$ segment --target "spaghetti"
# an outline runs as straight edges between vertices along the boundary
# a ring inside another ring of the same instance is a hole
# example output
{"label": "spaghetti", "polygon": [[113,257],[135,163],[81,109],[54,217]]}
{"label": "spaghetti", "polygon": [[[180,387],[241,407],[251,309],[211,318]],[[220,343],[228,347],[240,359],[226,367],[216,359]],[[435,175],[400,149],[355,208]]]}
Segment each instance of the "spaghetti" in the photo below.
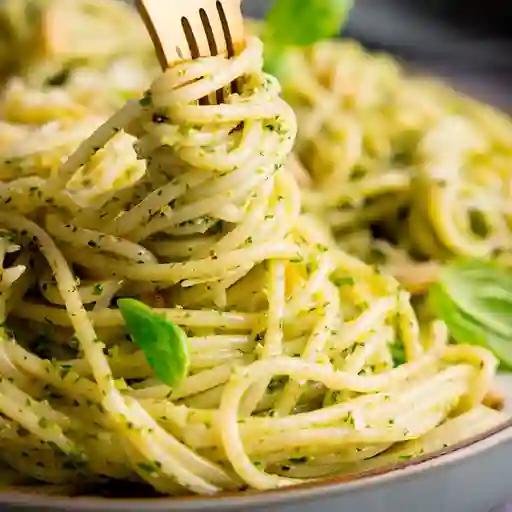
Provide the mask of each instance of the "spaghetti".
{"label": "spaghetti", "polygon": [[371,55],[355,43],[347,41],[329,41],[292,53],[284,88],[285,98],[296,110],[300,127],[297,148],[301,160],[313,178],[314,189],[304,191],[306,209],[322,216],[335,232],[339,243],[352,253],[391,272],[414,293],[422,293],[436,280],[440,264],[456,256],[497,259],[508,266],[511,240],[509,204],[512,123],[506,115],[461,95],[429,79],[407,76],[395,60],[385,55]]}
{"label": "spaghetti", "polygon": [[[448,345],[445,325],[437,321],[420,326],[405,291],[395,281],[337,248],[323,226],[301,211],[301,194],[287,161],[296,134],[295,114],[280,98],[279,83],[262,72],[262,44],[250,38],[243,53],[229,60],[219,56],[177,65],[158,78],[140,101],[130,101],[102,125],[55,171],[20,176],[12,172],[3,184],[0,247],[3,265],[0,300],[4,323],[0,348],[0,441],[3,461],[19,475],[77,492],[84,483],[99,484],[109,480],[143,481],[163,494],[214,494],[223,490],[268,489],[341,473],[356,473],[371,466],[411,457],[455,442],[504,421],[503,415],[482,405],[496,370],[496,359],[482,347]],[[116,297],[138,297],[187,331],[191,353],[191,374],[175,390],[156,380],[143,355],[127,337],[121,314],[114,305]],[[237,80],[240,90],[221,105],[205,105],[200,100]],[[138,162],[124,150],[111,162],[113,148],[134,139]],[[101,187],[89,176],[103,177],[109,172],[109,185]]]}

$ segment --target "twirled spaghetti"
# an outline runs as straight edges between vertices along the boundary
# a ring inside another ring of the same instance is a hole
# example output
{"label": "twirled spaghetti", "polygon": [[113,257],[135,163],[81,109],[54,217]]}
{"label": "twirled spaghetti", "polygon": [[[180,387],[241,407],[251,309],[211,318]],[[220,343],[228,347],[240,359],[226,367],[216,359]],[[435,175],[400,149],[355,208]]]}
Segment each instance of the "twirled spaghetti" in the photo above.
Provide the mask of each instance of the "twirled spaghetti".
{"label": "twirled spaghetti", "polygon": [[[301,194],[287,163],[297,129],[293,112],[280,98],[279,83],[262,72],[262,47],[258,39],[248,39],[246,49],[236,58],[214,57],[177,65],[158,78],[142,100],[129,102],[91,135],[56,171],[37,175],[37,185],[28,185],[12,172],[5,186],[0,224],[7,230],[0,239],[4,266],[0,299],[5,323],[0,348],[0,439],[3,461],[19,475],[75,490],[85,483],[101,483],[110,479],[146,482],[163,494],[212,493],[247,488],[268,489],[338,473],[354,473],[375,465],[407,458],[447,445],[501,422],[503,415],[481,405],[497,368],[495,358],[480,347],[448,345],[444,325],[436,321],[420,327],[406,293],[396,282],[338,249],[321,225],[301,211]],[[173,390],[155,378],[142,353],[127,337],[121,315],[114,305],[114,297],[138,297],[187,331],[191,350],[191,372],[182,385]],[[142,170],[134,159],[118,160],[118,167],[107,166],[113,145],[124,143],[132,136]],[[239,91],[221,105],[205,105],[199,100],[237,80]],[[89,175],[97,171],[101,176],[111,171],[110,185],[99,190]],[[128,179],[127,168],[139,170]]]}

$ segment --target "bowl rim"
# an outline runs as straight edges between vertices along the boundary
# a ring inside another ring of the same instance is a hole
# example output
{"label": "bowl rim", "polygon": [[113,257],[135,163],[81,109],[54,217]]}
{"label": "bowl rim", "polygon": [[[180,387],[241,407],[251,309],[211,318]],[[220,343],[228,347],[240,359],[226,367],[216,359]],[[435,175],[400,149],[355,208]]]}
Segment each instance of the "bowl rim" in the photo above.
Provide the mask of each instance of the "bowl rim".
{"label": "bowl rim", "polygon": [[13,505],[39,509],[45,507],[52,510],[87,511],[97,510],[127,512],[141,510],[155,512],[173,510],[177,511],[206,510],[230,510],[242,507],[247,508],[276,505],[290,505],[297,502],[311,501],[319,497],[332,497],[354,492],[366,487],[374,488],[385,484],[392,480],[401,481],[442,466],[448,466],[491,449],[507,441],[512,441],[512,417],[498,426],[451,446],[411,459],[353,475],[337,476],[287,487],[263,491],[254,490],[243,492],[220,493],[214,496],[196,496],[145,498],[111,498],[96,496],[79,496],[75,497],[54,495],[32,492],[20,489],[0,491],[0,505]]}

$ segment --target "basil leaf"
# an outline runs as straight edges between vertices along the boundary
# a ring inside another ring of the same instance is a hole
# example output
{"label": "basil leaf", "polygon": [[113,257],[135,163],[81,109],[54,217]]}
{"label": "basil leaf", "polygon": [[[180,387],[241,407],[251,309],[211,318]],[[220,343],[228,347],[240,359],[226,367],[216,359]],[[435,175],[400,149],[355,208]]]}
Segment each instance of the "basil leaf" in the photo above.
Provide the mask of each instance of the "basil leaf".
{"label": "basil leaf", "polygon": [[307,0],[276,0],[267,15],[265,36],[271,41],[278,41],[281,46],[308,46],[320,40],[336,36],[339,32],[341,27],[348,18],[348,14],[353,4],[353,0]]}
{"label": "basil leaf", "polygon": [[443,288],[460,309],[480,323],[502,336],[512,338],[512,320],[510,316],[512,312],[512,274],[492,263],[475,260],[464,260],[454,263],[442,271],[440,284]]}
{"label": "basil leaf", "polygon": [[429,300],[436,316],[445,322],[454,340],[459,343],[467,343],[477,345],[485,345],[485,334],[480,325],[473,322],[471,318],[465,315],[450,298],[439,284],[435,284],[429,291]]}
{"label": "basil leaf", "polygon": [[188,373],[190,362],[188,339],[184,331],[169,321],[162,315],[157,314],[148,306],[137,300],[127,298],[117,300],[118,307],[123,317],[128,331],[133,340],[144,353],[149,364],[159,379],[173,388],[177,387],[184,380]]}
{"label": "basil leaf", "polygon": [[429,292],[429,302],[435,314],[446,323],[452,337],[456,342],[473,344],[485,347],[492,351],[506,367],[512,368],[512,275],[504,269],[491,263],[474,260],[466,260],[453,263],[442,271],[439,283],[433,286]]}
{"label": "basil leaf", "polygon": [[286,48],[296,46],[309,46],[320,40],[331,38],[337,35],[342,27],[348,19],[348,15],[353,5],[353,0],[275,0],[267,16],[263,37],[266,49],[266,68],[271,71],[279,71],[280,61],[284,56]]}

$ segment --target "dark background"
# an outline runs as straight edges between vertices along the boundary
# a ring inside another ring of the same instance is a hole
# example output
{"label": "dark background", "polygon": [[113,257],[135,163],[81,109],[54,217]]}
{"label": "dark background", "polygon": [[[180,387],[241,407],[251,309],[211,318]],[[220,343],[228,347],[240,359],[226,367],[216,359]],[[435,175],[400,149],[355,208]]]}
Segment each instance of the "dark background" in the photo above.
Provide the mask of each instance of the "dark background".
{"label": "dark background", "polygon": [[[406,61],[415,68],[447,78],[456,87],[463,91],[504,108],[512,112],[512,0],[355,0],[355,7],[344,35],[356,38],[372,49],[387,50]],[[244,10],[249,16],[262,16],[270,4],[271,0],[243,0]]]}

